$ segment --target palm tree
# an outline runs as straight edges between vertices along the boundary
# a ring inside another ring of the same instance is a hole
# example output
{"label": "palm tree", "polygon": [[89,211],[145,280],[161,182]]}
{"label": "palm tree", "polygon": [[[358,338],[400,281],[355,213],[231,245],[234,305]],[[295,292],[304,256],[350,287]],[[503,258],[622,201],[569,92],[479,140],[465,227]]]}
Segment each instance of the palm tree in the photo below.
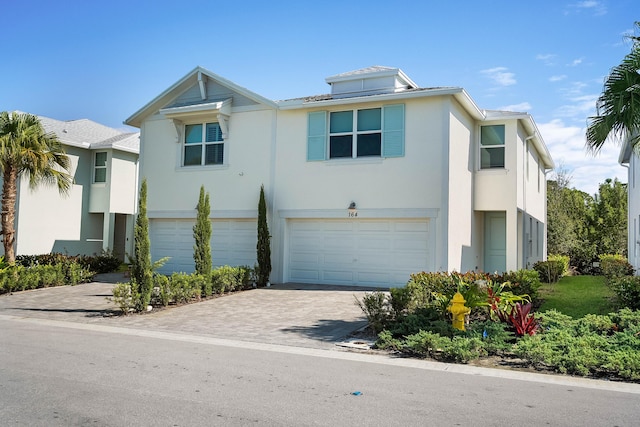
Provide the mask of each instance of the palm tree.
{"label": "palm tree", "polygon": [[[632,50],[619,65],[613,68],[605,81],[603,91],[597,102],[597,115],[589,118],[589,122],[586,134],[586,148],[596,155],[610,136],[619,138],[623,143],[626,139],[635,150],[640,150],[640,37],[634,36],[628,36],[632,43]],[[640,22],[635,22],[636,29],[640,30]]]}
{"label": "palm tree", "polygon": [[28,178],[30,188],[34,189],[40,184],[56,186],[62,195],[67,194],[74,179],[69,173],[70,163],[59,140],[55,134],[45,132],[37,116],[25,113],[11,112],[0,112],[0,173],[2,173],[1,226],[5,256],[5,260],[9,263],[15,263],[15,212],[17,197],[17,187],[18,179],[23,175]]}

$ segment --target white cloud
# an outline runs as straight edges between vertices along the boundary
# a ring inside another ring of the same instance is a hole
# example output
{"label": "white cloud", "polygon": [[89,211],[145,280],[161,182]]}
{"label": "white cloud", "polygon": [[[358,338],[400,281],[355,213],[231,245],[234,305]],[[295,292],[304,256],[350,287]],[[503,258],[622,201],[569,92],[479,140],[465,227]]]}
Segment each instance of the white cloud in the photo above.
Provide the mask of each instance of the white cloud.
{"label": "white cloud", "polygon": [[547,123],[538,124],[538,127],[554,161],[557,166],[563,165],[572,177],[571,186],[591,194],[597,193],[599,184],[604,182],[608,178],[618,178],[622,183],[627,181],[626,169],[620,166],[617,162],[619,151],[619,147],[614,144],[610,144],[604,147],[600,153],[595,157],[588,153],[585,147],[586,137],[585,139],[586,127],[569,126],[559,119],[555,119]]}
{"label": "white cloud", "polygon": [[530,111],[532,108],[531,104],[527,102],[522,102],[522,103],[504,106],[497,108],[502,111],[525,112]]}
{"label": "white cloud", "polygon": [[566,65],[573,67],[580,65],[583,62],[584,58],[577,58],[579,59],[575,59],[569,64]]}
{"label": "white cloud", "polygon": [[508,68],[504,67],[496,67],[490,69],[482,70],[481,73],[488,77],[500,86],[508,86],[516,84],[515,74],[508,71]]}
{"label": "white cloud", "polygon": [[550,82],[556,82],[561,81],[567,78],[567,76],[565,75],[557,75],[555,76],[551,76],[549,79]]}
{"label": "white cloud", "polygon": [[576,11],[577,13],[585,11],[588,12],[592,12],[595,16],[599,16],[603,15],[607,13],[607,9],[604,3],[600,1],[592,0],[584,0],[571,5],[570,6],[571,11]]}
{"label": "white cloud", "polygon": [[554,65],[553,59],[558,55],[552,54],[538,54],[537,56],[536,54],[536,59],[545,63],[545,65]]}
{"label": "white cloud", "polygon": [[596,101],[600,95],[582,95],[569,98],[572,104],[563,105],[556,109],[554,113],[558,117],[583,119],[586,121],[586,117],[593,115],[595,112]]}

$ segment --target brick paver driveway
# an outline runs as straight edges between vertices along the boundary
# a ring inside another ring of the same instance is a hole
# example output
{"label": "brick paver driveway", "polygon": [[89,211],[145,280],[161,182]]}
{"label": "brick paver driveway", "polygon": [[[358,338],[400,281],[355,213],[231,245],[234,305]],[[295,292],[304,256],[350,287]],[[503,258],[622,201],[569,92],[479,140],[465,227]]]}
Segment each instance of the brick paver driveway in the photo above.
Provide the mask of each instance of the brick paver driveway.
{"label": "brick paver driveway", "polygon": [[[255,289],[224,296],[201,302],[139,315],[121,316],[115,305],[107,300],[114,283],[94,282],[87,284],[35,290],[0,296],[0,315],[16,317],[39,318],[73,322],[90,323],[119,327],[171,332],[256,342],[315,348],[334,348],[336,342],[342,341],[351,333],[366,325],[366,321],[361,310],[355,303],[355,299],[363,297],[366,288],[314,285],[275,285],[270,288]],[[114,276],[106,276],[106,280],[114,281]]]}

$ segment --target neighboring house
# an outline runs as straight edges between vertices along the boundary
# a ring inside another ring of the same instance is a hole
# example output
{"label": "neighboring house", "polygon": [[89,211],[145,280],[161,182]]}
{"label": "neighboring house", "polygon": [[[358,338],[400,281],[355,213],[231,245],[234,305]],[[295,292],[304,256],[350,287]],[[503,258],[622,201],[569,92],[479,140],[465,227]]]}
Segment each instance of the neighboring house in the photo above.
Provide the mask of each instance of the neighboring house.
{"label": "neighboring house", "polygon": [[628,197],[628,260],[634,267],[637,275],[640,275],[640,158],[637,152],[634,151],[628,139],[622,147],[619,159],[620,164],[627,167],[628,171],[628,183],[627,187]]}
{"label": "neighboring house", "polygon": [[141,129],[141,178],[147,178],[152,258],[172,257],[162,271],[194,271],[192,230],[200,185],[211,193],[213,230],[212,247],[214,265],[255,265],[257,207],[260,184],[265,184],[272,249],[272,283],[292,282],[382,286],[405,285],[410,273],[422,271],[501,271],[525,268],[546,257],[546,171],[553,168],[553,161],[530,114],[481,110],[461,87],[420,88],[398,68],[376,66],[327,78],[331,94],[273,102],[199,66],[127,119],[124,123]]}
{"label": "neighboring house", "polygon": [[68,195],[60,195],[57,188],[41,185],[34,190],[30,189],[26,178],[22,177],[19,183],[16,211],[16,255],[31,255],[58,252],[73,255],[81,254],[86,255],[100,254],[103,250],[110,251],[125,261],[125,254],[132,254],[134,216],[136,208],[139,141],[139,133],[126,133],[86,119],[67,121],[61,121],[45,117],[39,117],[45,131],[55,133],[60,140],[71,164],[71,171],[74,181]]}

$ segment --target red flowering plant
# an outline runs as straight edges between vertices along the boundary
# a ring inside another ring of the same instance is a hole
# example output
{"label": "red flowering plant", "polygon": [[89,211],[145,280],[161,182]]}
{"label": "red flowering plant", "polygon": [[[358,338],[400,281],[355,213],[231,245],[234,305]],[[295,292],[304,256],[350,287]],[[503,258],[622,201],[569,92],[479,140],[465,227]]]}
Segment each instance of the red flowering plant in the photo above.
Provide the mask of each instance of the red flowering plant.
{"label": "red flowering plant", "polygon": [[540,326],[539,322],[531,312],[532,304],[528,303],[523,305],[517,302],[508,315],[500,312],[501,319],[512,327],[517,336],[534,335],[539,330]]}

